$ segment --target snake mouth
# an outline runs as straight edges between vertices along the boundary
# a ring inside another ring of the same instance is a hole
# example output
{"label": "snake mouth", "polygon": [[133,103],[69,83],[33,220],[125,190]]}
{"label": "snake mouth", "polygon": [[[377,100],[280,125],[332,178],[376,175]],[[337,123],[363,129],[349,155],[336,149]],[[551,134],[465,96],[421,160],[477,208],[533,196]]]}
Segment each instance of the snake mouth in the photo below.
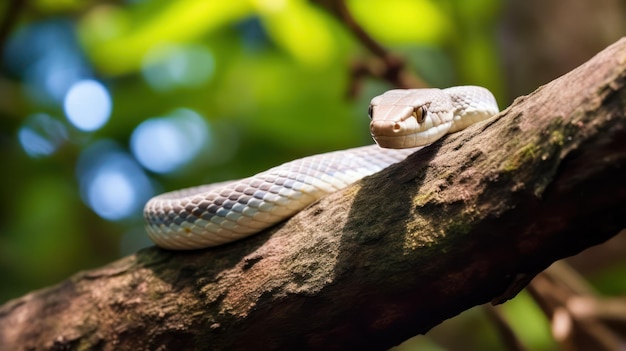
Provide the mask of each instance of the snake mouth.
{"label": "snake mouth", "polygon": [[[385,128],[386,133],[375,134],[378,130],[374,127],[374,124],[371,125],[371,134],[375,142],[382,148],[389,148],[394,149],[409,148],[428,145],[432,143],[448,133],[449,130],[452,125],[452,120],[423,130],[415,131],[400,130],[406,133],[393,132],[394,128]],[[392,124],[396,122],[388,121]]]}
{"label": "snake mouth", "polygon": [[415,130],[421,129],[419,125],[408,125],[405,121],[397,120],[382,120],[378,121],[372,121],[370,124],[370,132],[372,136],[384,136],[388,137],[393,136],[395,137],[405,135],[412,134],[414,129]]}

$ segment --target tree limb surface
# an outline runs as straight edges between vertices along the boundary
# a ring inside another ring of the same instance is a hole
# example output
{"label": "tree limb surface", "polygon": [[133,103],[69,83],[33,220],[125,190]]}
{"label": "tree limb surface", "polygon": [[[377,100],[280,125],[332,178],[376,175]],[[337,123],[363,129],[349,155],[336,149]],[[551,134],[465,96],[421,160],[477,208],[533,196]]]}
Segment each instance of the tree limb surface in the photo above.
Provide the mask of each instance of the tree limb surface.
{"label": "tree limb surface", "polygon": [[499,116],[424,148],[404,161],[317,202],[283,224],[239,242],[220,247],[192,252],[171,252],[152,247],[98,269],[77,274],[58,285],[29,294],[0,306],[0,349],[5,350],[235,350],[260,349],[337,350],[342,349],[381,350],[402,342],[473,306],[487,302],[500,303],[514,296],[536,275],[553,262],[607,240],[626,225],[626,37],[570,73],[517,100]]}

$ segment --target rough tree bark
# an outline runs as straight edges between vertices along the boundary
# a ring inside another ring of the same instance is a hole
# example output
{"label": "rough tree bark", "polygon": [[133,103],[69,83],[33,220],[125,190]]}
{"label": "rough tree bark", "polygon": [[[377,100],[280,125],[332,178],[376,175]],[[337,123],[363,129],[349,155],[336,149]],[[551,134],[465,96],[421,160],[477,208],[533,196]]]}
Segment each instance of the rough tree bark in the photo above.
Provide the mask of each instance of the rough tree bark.
{"label": "rough tree bark", "polygon": [[171,252],[152,247],[96,270],[78,273],[64,282],[11,301],[0,308],[0,348],[13,350],[76,349],[124,350],[277,349],[386,349],[473,306],[491,301],[498,304],[515,295],[530,279],[553,262],[610,238],[626,225],[626,39],[622,39],[577,69],[520,99],[497,117],[431,145],[402,162],[314,204],[282,225],[231,245],[194,252]]}

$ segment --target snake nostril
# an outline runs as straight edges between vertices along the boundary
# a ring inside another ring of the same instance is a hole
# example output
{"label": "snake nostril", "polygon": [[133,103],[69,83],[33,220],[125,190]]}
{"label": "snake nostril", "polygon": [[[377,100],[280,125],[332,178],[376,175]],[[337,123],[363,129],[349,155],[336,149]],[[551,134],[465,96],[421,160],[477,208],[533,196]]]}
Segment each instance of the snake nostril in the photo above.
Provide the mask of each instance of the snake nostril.
{"label": "snake nostril", "polygon": [[400,123],[394,123],[392,128],[394,132],[399,132],[401,129],[401,127]]}

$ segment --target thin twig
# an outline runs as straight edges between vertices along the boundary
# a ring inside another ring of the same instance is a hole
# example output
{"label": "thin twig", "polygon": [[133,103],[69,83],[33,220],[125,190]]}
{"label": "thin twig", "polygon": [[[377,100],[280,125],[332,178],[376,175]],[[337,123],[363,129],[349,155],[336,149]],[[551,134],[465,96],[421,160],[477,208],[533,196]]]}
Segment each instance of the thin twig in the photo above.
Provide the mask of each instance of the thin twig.
{"label": "thin twig", "polygon": [[397,88],[413,88],[426,87],[429,85],[408,70],[405,60],[399,57],[394,55],[370,36],[358,23],[354,18],[347,7],[344,0],[334,0],[329,1],[321,0],[312,0],[326,8],[331,13],[339,19],[353,34],[358,41],[373,54],[376,59],[354,63],[352,70],[353,83],[349,89],[349,96],[354,96],[358,93],[360,81],[367,76],[377,77],[385,80]]}
{"label": "thin twig", "polygon": [[503,342],[507,347],[508,350],[523,351],[527,351],[509,324],[496,307],[486,303],[484,310],[495,326]]}

